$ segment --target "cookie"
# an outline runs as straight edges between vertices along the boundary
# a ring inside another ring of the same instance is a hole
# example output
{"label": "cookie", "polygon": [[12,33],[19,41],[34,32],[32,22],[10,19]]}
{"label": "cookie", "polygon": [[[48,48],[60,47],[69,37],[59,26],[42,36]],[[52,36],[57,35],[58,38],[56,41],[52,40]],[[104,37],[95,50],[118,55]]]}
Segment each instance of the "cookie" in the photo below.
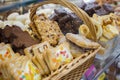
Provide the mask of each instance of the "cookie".
{"label": "cookie", "polygon": [[84,48],[95,49],[99,47],[100,45],[99,44],[88,39],[81,35],[69,33],[67,33],[66,36],[66,38],[72,42],[80,47]]}

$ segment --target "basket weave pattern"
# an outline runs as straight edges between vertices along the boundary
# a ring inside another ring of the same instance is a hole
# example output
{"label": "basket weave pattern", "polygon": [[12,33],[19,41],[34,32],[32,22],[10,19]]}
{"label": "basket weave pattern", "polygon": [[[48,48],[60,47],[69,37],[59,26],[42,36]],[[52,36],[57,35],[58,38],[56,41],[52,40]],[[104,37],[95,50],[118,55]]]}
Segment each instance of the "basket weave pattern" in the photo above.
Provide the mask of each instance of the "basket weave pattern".
{"label": "basket weave pattern", "polygon": [[93,63],[94,59],[94,57],[92,57],[89,59],[81,65],[79,66],[75,69],[65,76],[60,79],[63,80],[80,80],[81,76],[82,76],[86,69],[88,69],[91,64]]}
{"label": "basket weave pattern", "polygon": [[[53,72],[48,76],[42,79],[45,80],[80,80],[80,78],[81,78],[83,74],[86,70],[93,62],[95,55],[100,48],[100,46],[98,49],[94,50],[92,50],[88,53],[83,54],[79,57],[72,60],[74,61],[72,61],[68,64],[63,65],[63,66],[54,72]],[[84,22],[88,27],[90,31],[94,41],[96,41],[96,31],[95,27],[92,22],[89,16],[81,9],[76,6],[72,3],[71,3],[66,0],[50,0],[42,2],[41,2],[33,6],[30,11],[31,13],[30,12],[30,17],[32,25],[29,26],[34,26],[35,28],[35,24],[33,20],[33,17],[36,13],[37,8],[43,5],[52,3],[55,4],[59,4],[63,6],[68,8],[74,12],[78,17],[84,21]]]}

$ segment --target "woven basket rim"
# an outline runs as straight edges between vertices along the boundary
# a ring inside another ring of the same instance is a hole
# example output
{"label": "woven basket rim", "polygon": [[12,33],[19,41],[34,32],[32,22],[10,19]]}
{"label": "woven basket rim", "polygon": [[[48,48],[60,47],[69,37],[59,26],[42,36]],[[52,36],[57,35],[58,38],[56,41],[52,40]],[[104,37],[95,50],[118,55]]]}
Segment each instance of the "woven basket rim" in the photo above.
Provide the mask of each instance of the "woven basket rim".
{"label": "woven basket rim", "polygon": [[[66,64],[63,66],[61,68],[50,75],[48,77],[45,78],[43,78],[43,80],[50,80],[53,77],[53,79],[52,80],[56,80],[59,79],[64,76],[67,75],[69,72],[77,68],[78,66],[82,65],[85,62],[90,59],[91,57],[94,57],[95,55],[100,50],[101,46],[99,47],[96,50],[94,50],[92,52],[89,53],[86,53],[82,55],[77,58],[76,58],[72,61],[70,63]],[[74,65],[73,64],[74,64]],[[60,72],[60,73],[59,73]],[[59,73],[59,74],[58,73]]]}

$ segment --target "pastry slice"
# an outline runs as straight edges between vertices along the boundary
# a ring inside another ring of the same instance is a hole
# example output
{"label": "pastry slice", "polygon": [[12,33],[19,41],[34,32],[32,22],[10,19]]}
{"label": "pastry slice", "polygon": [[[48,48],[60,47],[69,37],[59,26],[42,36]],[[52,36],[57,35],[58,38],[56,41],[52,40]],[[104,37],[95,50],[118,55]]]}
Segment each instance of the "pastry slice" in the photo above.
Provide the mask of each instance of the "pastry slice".
{"label": "pastry slice", "polygon": [[49,74],[50,72],[50,71],[44,59],[44,58],[43,54],[37,54],[36,59],[38,61],[45,73],[45,74]]}
{"label": "pastry slice", "polygon": [[14,56],[15,53],[13,51],[10,45],[8,44],[4,45],[4,46],[0,48],[0,61],[3,61],[9,59]]}
{"label": "pastry slice", "polygon": [[49,68],[48,68],[43,55],[42,53],[44,52],[46,48],[50,47],[49,43],[48,42],[44,42],[37,45],[34,45],[32,50],[33,50],[35,56],[36,54],[36,59],[39,63],[43,69],[45,73],[45,74],[49,74],[50,73]]}
{"label": "pastry slice", "polygon": [[8,79],[13,80],[15,79],[12,78],[12,74],[11,76],[10,71],[8,67],[9,67],[7,63],[6,64],[5,66],[4,66],[7,73]]}
{"label": "pastry slice", "polygon": [[3,80],[14,80],[11,78],[11,74],[9,74],[10,72],[10,70],[8,70],[8,67],[10,60],[9,61],[5,61],[1,62],[0,67],[0,68],[2,72],[2,76]]}
{"label": "pastry slice", "polygon": [[[11,75],[13,75],[14,80],[35,80],[39,79],[40,80],[41,79],[39,70],[37,69],[31,61],[30,59],[25,56],[21,58],[20,58],[19,62],[18,60],[16,61],[18,64],[12,62],[11,64],[11,60],[8,64],[9,64],[10,74]],[[19,64],[21,65],[18,65]]]}
{"label": "pastry slice", "polygon": [[54,50],[56,49],[52,48],[48,48],[50,49],[47,49],[47,53],[48,63],[47,64],[51,71],[53,71],[57,70],[60,66],[60,62],[58,62],[55,55],[55,51]]}
{"label": "pastry slice", "polygon": [[[41,37],[40,41],[42,38],[42,42],[47,41],[52,45],[54,46],[58,43],[60,36],[64,36],[63,35],[57,23],[57,22],[49,20],[46,16],[45,14],[41,14],[38,16],[39,15],[34,15],[33,19],[34,17],[34,22],[36,26],[35,27],[34,29],[37,29],[36,31],[38,32],[37,35],[41,36]],[[36,30],[32,30],[34,31]]]}
{"label": "pastry slice", "polygon": [[[6,62],[6,65],[9,76],[10,76],[9,80],[15,80],[14,76],[13,75],[13,69],[15,69],[15,67],[14,64],[11,64],[10,65],[11,60],[10,60]],[[12,65],[14,66],[14,67],[9,67]]]}
{"label": "pastry slice", "polygon": [[67,33],[66,36],[66,38],[75,44],[83,48],[95,49],[99,47],[100,45],[99,44],[88,39],[81,35],[69,33]]}
{"label": "pastry slice", "polygon": [[53,71],[59,68],[60,66],[70,62],[73,58],[70,52],[69,42],[68,44],[68,42],[65,42],[59,45],[54,48],[51,48],[47,49],[47,55],[48,59],[50,66],[49,64],[50,67]]}
{"label": "pastry slice", "polygon": [[5,70],[4,64],[3,62],[0,66],[3,78],[6,79],[7,79],[7,74]]}
{"label": "pastry slice", "polygon": [[46,74],[45,73],[38,61],[37,61],[35,57],[37,57],[35,56],[33,57],[32,58],[32,62],[36,65],[39,70],[41,74],[42,75]]}
{"label": "pastry slice", "polygon": [[[41,42],[41,36],[38,32],[36,26],[33,25],[36,25],[32,22],[28,25],[30,26],[32,30],[34,35],[32,35],[36,38],[38,38]],[[37,36],[38,37],[36,37],[36,36]]]}
{"label": "pastry slice", "polygon": [[51,67],[50,64],[49,59],[47,53],[47,52],[46,50],[43,54],[44,59],[47,65],[50,70],[51,74],[53,72]]}

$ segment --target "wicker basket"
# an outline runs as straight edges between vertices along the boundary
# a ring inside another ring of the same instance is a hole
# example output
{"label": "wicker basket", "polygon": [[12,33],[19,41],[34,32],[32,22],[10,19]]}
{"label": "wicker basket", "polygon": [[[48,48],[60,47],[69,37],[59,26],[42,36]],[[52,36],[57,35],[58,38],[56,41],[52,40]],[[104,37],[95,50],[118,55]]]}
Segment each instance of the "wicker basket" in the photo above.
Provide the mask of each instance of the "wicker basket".
{"label": "wicker basket", "polygon": [[[72,61],[68,64],[63,65],[63,66],[54,72],[53,72],[49,75],[46,77],[42,79],[45,80],[79,80],[82,76],[86,69],[89,68],[90,65],[92,64],[95,57],[95,55],[100,48],[100,46],[98,49],[94,50],[92,50],[88,53],[83,54],[79,57],[72,60],[74,61]],[[30,14],[30,18],[33,25],[31,26],[35,26],[34,24],[33,17],[36,13],[37,8],[45,4],[49,4],[51,3],[55,4],[59,4],[72,10],[78,17],[84,21],[84,22],[89,28],[94,41],[96,41],[96,32],[95,27],[92,22],[89,16],[81,9],[76,6],[72,3],[71,3],[66,0],[51,0],[47,1],[41,2],[33,6],[30,11],[31,12]]]}

